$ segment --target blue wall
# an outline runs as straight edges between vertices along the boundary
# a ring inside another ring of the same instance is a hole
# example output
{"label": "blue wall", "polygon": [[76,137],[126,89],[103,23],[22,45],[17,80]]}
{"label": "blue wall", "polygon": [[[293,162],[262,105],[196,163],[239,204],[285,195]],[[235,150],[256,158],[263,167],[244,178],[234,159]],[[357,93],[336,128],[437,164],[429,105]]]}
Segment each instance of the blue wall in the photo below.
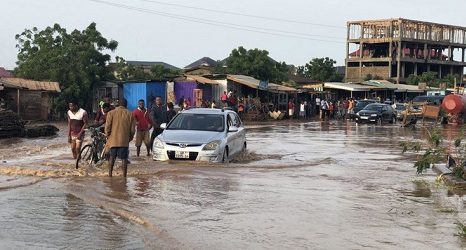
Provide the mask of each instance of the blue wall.
{"label": "blue wall", "polygon": [[148,82],[146,86],[146,106],[151,107],[152,103],[151,104],[151,100],[155,100],[155,97],[159,96],[162,97],[162,100],[165,105],[166,95],[166,82]]}
{"label": "blue wall", "polygon": [[132,111],[137,108],[138,102],[141,99],[143,99],[147,102],[146,85],[145,81],[140,83],[124,83],[123,88],[123,94],[124,98],[128,101],[128,110]]}
{"label": "blue wall", "polygon": [[165,104],[166,97],[166,82],[128,82],[123,84],[123,94],[124,98],[128,100],[128,110],[132,111],[137,108],[138,102],[141,98],[146,102],[146,107],[151,108],[151,100],[157,96],[161,96]]}

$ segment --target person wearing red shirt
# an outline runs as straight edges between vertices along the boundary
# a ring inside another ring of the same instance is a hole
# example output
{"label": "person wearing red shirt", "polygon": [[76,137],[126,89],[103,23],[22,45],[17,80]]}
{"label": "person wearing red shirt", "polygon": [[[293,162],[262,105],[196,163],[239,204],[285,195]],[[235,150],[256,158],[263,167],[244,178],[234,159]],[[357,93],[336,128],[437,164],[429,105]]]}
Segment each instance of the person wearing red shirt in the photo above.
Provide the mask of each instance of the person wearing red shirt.
{"label": "person wearing red shirt", "polygon": [[133,116],[136,122],[136,139],[135,143],[137,151],[137,155],[139,158],[140,153],[140,149],[143,141],[146,146],[147,150],[147,156],[151,155],[150,154],[150,137],[149,132],[152,127],[152,125],[149,113],[150,113],[145,107],[145,101],[142,99],[138,101],[138,108],[133,111]]}

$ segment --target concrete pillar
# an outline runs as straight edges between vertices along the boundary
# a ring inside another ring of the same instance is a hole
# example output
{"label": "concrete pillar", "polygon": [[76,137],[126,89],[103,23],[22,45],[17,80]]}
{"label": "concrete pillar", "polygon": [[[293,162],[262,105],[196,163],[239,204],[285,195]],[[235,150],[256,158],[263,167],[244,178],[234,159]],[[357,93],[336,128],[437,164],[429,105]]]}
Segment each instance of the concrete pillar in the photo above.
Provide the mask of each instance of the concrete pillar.
{"label": "concrete pillar", "polygon": [[405,71],[406,63],[402,63],[401,68],[401,78],[405,78],[406,76],[405,75]]}
{"label": "concrete pillar", "polygon": [[[390,39],[389,46],[389,55],[388,55],[390,59],[389,61],[388,70],[388,77],[391,78],[392,76],[392,69],[391,71],[393,60],[393,43],[392,39]],[[390,29],[390,32],[392,32],[392,26]]]}
{"label": "concrete pillar", "polygon": [[350,34],[350,24],[347,24],[347,33],[346,50],[346,59],[345,66],[346,64],[345,69],[345,82],[348,76],[348,64],[350,51],[349,50],[350,42],[349,44]]}
{"label": "concrete pillar", "polygon": [[363,42],[360,42],[360,47],[359,51],[360,53],[359,57],[360,55],[359,68],[359,77],[362,81],[363,77],[362,72],[362,60],[364,51],[364,47]]}
{"label": "concrete pillar", "polygon": [[442,65],[440,65],[439,68],[439,72],[438,76],[441,80],[442,76]]}
{"label": "concrete pillar", "polygon": [[414,75],[418,75],[418,64],[416,63],[414,63]]}
{"label": "concrete pillar", "polygon": [[465,62],[465,48],[462,48],[462,58],[461,62]]}
{"label": "concrete pillar", "polygon": [[450,46],[448,46],[448,59],[449,61],[453,61],[453,54],[452,47]]}
{"label": "concrete pillar", "polygon": [[401,69],[401,41],[397,42],[397,77],[396,81],[399,85],[400,81]]}
{"label": "concrete pillar", "polygon": [[424,44],[424,49],[423,50],[424,56],[424,60],[427,60],[428,57],[427,44]]}
{"label": "concrete pillar", "polygon": [[20,115],[20,89],[17,89],[17,113],[19,117]]}

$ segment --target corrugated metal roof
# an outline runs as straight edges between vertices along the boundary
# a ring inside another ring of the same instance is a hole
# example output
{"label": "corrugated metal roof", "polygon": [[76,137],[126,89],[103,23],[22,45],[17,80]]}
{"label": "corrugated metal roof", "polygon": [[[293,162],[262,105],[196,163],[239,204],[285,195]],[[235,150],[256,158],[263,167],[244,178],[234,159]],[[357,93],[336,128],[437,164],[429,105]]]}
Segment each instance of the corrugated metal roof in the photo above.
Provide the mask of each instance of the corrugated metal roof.
{"label": "corrugated metal roof", "polygon": [[388,88],[384,88],[373,86],[358,84],[347,83],[335,82],[328,82],[324,83],[324,88],[337,89],[345,90],[350,91],[363,92],[368,91],[381,90],[385,90]]}
{"label": "corrugated metal roof", "polygon": [[286,86],[276,84],[272,83],[269,83],[268,89],[272,91],[283,92],[298,92],[298,90],[294,88]]}
{"label": "corrugated metal roof", "polygon": [[169,69],[177,70],[181,69],[177,67],[167,63],[159,61],[127,61],[125,62],[129,65],[143,66],[150,67],[159,65],[164,66],[162,67]]}
{"label": "corrugated metal roof", "polygon": [[184,69],[190,69],[197,68],[201,66],[214,67],[218,65],[218,62],[209,57],[204,57],[184,67]]}
{"label": "corrugated metal roof", "polygon": [[[227,75],[227,80],[230,80],[247,86],[255,89],[259,89],[260,80],[254,78],[249,76],[241,75]],[[298,92],[296,89],[289,87],[272,83],[268,83],[268,91],[275,92]]]}
{"label": "corrugated metal roof", "polygon": [[219,83],[215,81],[205,77],[197,75],[186,75],[186,78],[189,80],[193,80],[199,83],[205,84],[218,85]]}
{"label": "corrugated metal roof", "polygon": [[227,80],[230,80],[247,86],[258,90],[260,81],[252,77],[243,75],[227,75]]}
{"label": "corrugated metal roof", "polygon": [[398,84],[392,83],[386,80],[369,80],[371,81],[366,81],[361,84],[367,85],[385,88],[393,90],[395,90],[395,92],[413,92],[420,93],[425,92],[425,90],[419,89],[420,88],[416,85]]}
{"label": "corrugated metal roof", "polygon": [[54,92],[61,92],[58,82],[41,81],[37,81],[20,78],[0,78],[0,84],[1,84],[6,88],[24,89],[31,90],[38,90]]}

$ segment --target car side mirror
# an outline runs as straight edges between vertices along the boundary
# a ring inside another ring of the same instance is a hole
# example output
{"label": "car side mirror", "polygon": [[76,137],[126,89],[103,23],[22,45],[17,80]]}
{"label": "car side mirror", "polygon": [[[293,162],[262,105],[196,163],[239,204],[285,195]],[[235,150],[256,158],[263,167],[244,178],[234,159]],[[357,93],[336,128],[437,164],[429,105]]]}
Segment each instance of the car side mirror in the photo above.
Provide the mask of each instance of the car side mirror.
{"label": "car side mirror", "polygon": [[228,132],[238,132],[239,130],[239,128],[235,126],[230,126],[228,130]]}
{"label": "car side mirror", "polygon": [[161,129],[166,129],[167,127],[167,123],[162,123],[160,126]]}

